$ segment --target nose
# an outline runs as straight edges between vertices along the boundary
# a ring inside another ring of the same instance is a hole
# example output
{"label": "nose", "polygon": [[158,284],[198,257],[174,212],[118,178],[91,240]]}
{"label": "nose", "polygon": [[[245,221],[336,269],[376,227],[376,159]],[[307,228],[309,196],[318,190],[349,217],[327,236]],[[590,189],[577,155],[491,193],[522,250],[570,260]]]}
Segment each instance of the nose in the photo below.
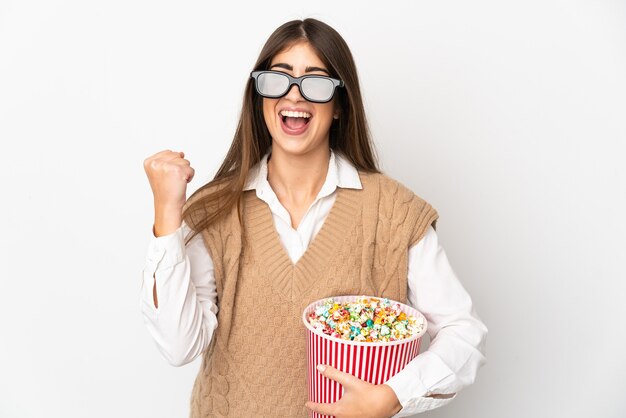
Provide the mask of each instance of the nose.
{"label": "nose", "polygon": [[288,92],[285,97],[290,100],[295,102],[304,100],[300,92],[298,85],[294,84],[290,87],[290,88]]}

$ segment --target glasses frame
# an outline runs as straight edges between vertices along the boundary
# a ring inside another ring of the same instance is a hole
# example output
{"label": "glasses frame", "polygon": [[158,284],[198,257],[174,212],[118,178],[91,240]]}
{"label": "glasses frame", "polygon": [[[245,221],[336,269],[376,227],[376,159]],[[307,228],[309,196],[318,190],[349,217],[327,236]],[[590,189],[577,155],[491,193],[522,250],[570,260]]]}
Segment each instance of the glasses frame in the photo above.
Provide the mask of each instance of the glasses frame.
{"label": "glasses frame", "polygon": [[[288,94],[294,84],[298,86],[298,90],[303,98],[310,102],[317,103],[326,103],[331,101],[335,95],[336,89],[344,87],[344,82],[341,80],[326,76],[318,75],[305,75],[298,77],[294,77],[286,73],[280,71],[266,70],[262,70],[258,71],[252,71],[249,76],[254,79],[255,91],[261,96],[267,98],[275,99],[283,97]],[[311,99],[303,92],[301,84],[304,80],[309,78],[321,78],[329,80],[333,83],[333,88],[332,93],[329,99],[324,101]],[[285,92],[279,95],[267,95],[260,92],[258,88],[258,77],[265,73],[278,74],[287,77],[289,82],[288,86],[285,91]]]}

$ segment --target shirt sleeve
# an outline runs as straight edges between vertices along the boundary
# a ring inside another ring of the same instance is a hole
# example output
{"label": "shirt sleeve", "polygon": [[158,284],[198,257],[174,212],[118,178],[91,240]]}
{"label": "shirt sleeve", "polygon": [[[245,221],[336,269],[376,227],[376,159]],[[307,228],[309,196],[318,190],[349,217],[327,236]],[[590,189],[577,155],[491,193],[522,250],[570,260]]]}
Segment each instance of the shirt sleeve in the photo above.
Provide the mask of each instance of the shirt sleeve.
{"label": "shirt sleeve", "polygon": [[[213,264],[200,234],[196,235],[185,247],[184,238],[190,230],[184,222],[174,233],[159,237],[152,236],[143,270],[143,279],[140,294],[140,307],[145,324],[162,355],[172,366],[181,366],[194,360],[208,347],[217,324],[217,295]],[[158,308],[154,305],[153,290],[156,285]]]}
{"label": "shirt sleeve", "polygon": [[[406,417],[445,405],[455,398],[458,391],[474,382],[479,368],[485,364],[485,343],[488,330],[475,311],[471,298],[458,279],[450,265],[443,249],[439,244],[437,234],[430,226],[428,231],[422,240],[409,249],[408,288],[408,303],[422,313],[428,321],[427,331],[431,339],[429,348],[414,359],[402,370],[386,382],[395,392],[403,408],[395,417]],[[445,398],[428,396],[434,394],[449,395]]]}

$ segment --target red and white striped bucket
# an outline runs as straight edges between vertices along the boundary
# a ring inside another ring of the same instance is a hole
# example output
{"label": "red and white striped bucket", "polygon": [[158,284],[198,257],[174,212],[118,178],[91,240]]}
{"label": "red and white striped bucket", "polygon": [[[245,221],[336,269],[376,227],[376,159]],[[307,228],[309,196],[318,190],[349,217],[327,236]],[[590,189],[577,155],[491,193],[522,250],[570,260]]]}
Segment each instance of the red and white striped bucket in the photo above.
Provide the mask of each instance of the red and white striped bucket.
{"label": "red and white striped bucket", "polygon": [[[322,304],[329,298],[325,298],[312,303],[304,310],[302,318],[306,328],[308,368],[307,383],[309,400],[316,403],[332,403],[337,401],[343,396],[343,388],[340,384],[321,375],[315,368],[320,364],[329,365],[339,370],[353,375],[372,384],[382,384],[405,367],[409,362],[419,354],[420,345],[422,337],[426,331],[426,326],[421,333],[410,338],[391,342],[358,342],[340,339],[325,334],[321,331],[313,328],[308,321],[308,317],[318,306]],[[359,298],[372,298],[372,296],[359,296],[352,295],[333,297],[334,301],[340,303],[351,302]],[[407,305],[400,303],[401,309],[409,316],[424,317],[421,313]],[[309,417],[318,418],[327,417],[309,410]],[[391,304],[399,303],[390,299]]]}

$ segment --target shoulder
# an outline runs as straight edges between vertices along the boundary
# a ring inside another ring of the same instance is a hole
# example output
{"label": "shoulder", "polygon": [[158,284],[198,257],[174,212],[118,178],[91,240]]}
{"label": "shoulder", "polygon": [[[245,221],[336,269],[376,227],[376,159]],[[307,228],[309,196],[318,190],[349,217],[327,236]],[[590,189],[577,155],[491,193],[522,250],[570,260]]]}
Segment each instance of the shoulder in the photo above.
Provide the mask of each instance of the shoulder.
{"label": "shoulder", "polygon": [[375,189],[381,202],[388,202],[397,205],[405,204],[417,207],[432,207],[429,203],[404,184],[384,173],[370,173],[358,171],[362,181],[364,189],[370,188]]}
{"label": "shoulder", "polygon": [[359,173],[362,177],[364,190],[371,190],[370,196],[376,195],[378,216],[379,219],[386,219],[392,225],[396,225],[399,230],[408,229],[412,246],[420,240],[431,225],[435,230],[438,217],[438,213],[432,205],[401,182],[383,173]]}

